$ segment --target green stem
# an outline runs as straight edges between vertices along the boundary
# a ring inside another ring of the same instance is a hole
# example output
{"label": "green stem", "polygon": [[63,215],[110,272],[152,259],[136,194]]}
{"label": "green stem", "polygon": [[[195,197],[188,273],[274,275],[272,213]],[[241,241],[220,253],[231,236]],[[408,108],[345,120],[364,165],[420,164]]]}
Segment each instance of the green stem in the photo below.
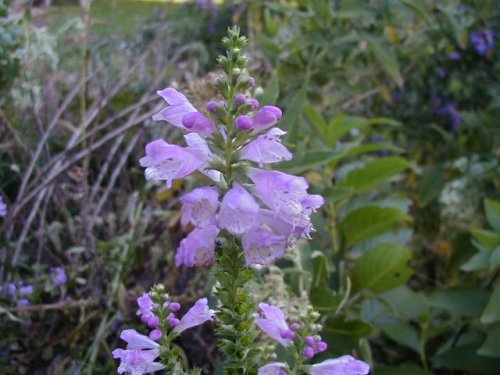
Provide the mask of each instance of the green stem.
{"label": "green stem", "polygon": [[216,289],[216,294],[222,304],[217,313],[219,324],[217,331],[221,341],[220,346],[226,357],[226,372],[230,375],[245,375],[256,374],[256,369],[262,365],[259,361],[260,348],[254,344],[258,335],[254,322],[253,314],[256,307],[247,294],[244,286],[253,276],[253,270],[244,267],[244,257],[241,247],[233,237],[227,240],[229,246],[217,249],[217,263],[215,274],[219,284]]}

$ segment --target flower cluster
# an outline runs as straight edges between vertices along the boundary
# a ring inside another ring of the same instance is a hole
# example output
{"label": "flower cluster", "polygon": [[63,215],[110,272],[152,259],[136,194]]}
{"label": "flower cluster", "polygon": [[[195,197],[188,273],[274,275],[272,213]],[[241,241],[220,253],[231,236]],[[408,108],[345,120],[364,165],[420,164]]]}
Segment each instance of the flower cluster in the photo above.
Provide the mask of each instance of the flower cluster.
{"label": "flower cluster", "polygon": [[56,267],[52,269],[51,270],[52,278],[52,282],[54,286],[61,286],[66,284],[67,282],[67,275],[63,267]]}
{"label": "flower cluster", "polygon": [[[327,350],[327,345],[317,333],[323,328],[318,324],[312,323],[318,318],[318,314],[310,309],[308,315],[303,317],[305,321],[288,324],[286,318],[285,314],[279,307],[260,302],[259,306],[262,316],[256,318],[255,322],[258,327],[270,337],[287,349],[296,357],[296,365],[306,359],[312,359],[316,354]],[[370,371],[369,365],[350,356],[343,356],[339,358],[327,360],[309,367],[308,373],[315,375],[340,375],[367,375]],[[272,362],[259,369],[259,375],[286,375],[289,369],[287,364],[280,362]]]}
{"label": "flower cluster", "polygon": [[478,54],[485,56],[489,51],[493,49],[494,45],[495,45],[494,34],[492,30],[488,28],[484,28],[475,32],[471,34],[470,39],[471,43]]}
{"label": "flower cluster", "polygon": [[148,337],[139,333],[133,329],[127,329],[122,332],[120,337],[128,343],[126,349],[116,349],[112,352],[114,358],[120,359],[119,373],[129,372],[133,374],[144,374],[164,369],[165,365],[155,362],[162,350],[168,352],[172,340],[187,329],[195,327],[213,319],[214,311],[209,309],[207,298],[200,299],[179,319],[176,315],[181,309],[181,303],[170,301],[168,295],[164,293],[162,285],[156,285],[150,293],[144,293],[137,299],[138,309],[137,314],[140,318],[151,330]]}
{"label": "flower cluster", "polygon": [[[241,239],[247,264],[268,264],[283,256],[287,247],[291,245],[297,237],[309,234],[313,229],[310,220],[311,213],[323,204],[323,197],[307,194],[308,185],[306,179],[278,171],[262,169],[262,165],[292,159],[292,154],[279,140],[286,132],[274,126],[282,118],[282,110],[273,106],[259,106],[258,101],[241,93],[235,94],[232,103],[211,101],[207,103],[208,114],[197,111],[184,95],[171,87],[157,92],[169,104],[152,118],[162,120],[187,132],[185,136],[187,147],[172,145],[161,139],[153,141],[146,146],[146,156],[140,160],[148,180],[165,180],[169,188],[174,179],[181,178],[199,170],[219,185],[196,188],[182,197],[182,225],[190,224],[195,227],[179,246],[176,257],[176,266],[206,266],[214,263],[214,251],[217,238],[222,229]],[[232,179],[231,171],[247,176],[245,185]],[[249,87],[255,83],[252,77],[245,77],[241,86]],[[234,112],[234,124],[221,122]],[[219,199],[225,189],[225,194]]]}
{"label": "flower cluster", "polygon": [[5,293],[5,296],[10,300],[17,301],[17,304],[21,306],[30,305],[30,299],[34,289],[33,285],[29,284],[26,284],[22,281],[14,283],[9,283],[5,288],[0,286],[0,293]]}

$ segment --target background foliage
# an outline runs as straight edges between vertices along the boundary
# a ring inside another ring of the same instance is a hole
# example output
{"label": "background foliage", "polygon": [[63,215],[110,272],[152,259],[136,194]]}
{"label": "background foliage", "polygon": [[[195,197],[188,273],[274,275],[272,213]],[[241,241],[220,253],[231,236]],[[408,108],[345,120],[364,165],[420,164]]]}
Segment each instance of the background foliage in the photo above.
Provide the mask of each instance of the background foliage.
{"label": "background foliage", "polygon": [[[285,111],[280,126],[288,132],[285,143],[294,153],[294,159],[276,168],[307,177],[315,193],[323,194],[328,204],[314,218],[317,230],[309,244],[302,243],[274,268],[259,271],[259,281],[270,283],[270,295],[295,300],[307,295],[320,313],[330,356],[351,353],[373,364],[376,374],[495,374],[500,366],[500,242],[499,149],[500,6],[496,1],[303,0],[176,3],[96,1],[87,8],[64,3],[45,8],[0,5],[0,190],[10,214],[2,220],[0,243],[2,293],[0,303],[0,372],[5,373],[108,373],[116,370],[110,353],[123,326],[136,326],[134,299],[158,281],[186,304],[210,292],[213,283],[206,270],[177,269],[171,262],[183,230],[180,226],[178,196],[197,182],[195,177],[169,189],[146,184],[137,163],[147,139],[160,136],[172,142],[180,135],[166,124],[152,123],[149,117],[162,105],[153,92],[172,84],[182,89],[200,108],[212,95],[219,41],[229,25],[237,22],[250,39],[251,68],[261,86],[255,90],[262,104],[277,102]],[[190,362],[211,374],[221,370],[212,328],[201,328],[178,341]],[[495,46],[480,54],[470,37],[483,30],[492,30]],[[28,305],[20,304],[21,295],[7,296],[9,282],[34,286]],[[63,267],[69,280],[63,287],[53,284],[53,267]],[[272,283],[273,277],[285,278],[286,292]]]}

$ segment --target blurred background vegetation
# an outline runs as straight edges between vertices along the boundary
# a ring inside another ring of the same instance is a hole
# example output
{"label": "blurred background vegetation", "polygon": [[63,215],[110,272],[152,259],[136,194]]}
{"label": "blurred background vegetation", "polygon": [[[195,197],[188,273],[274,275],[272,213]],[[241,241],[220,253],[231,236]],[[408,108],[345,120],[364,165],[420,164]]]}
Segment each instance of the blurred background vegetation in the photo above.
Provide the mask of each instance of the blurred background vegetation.
{"label": "blurred background vegetation", "polygon": [[[147,1],[107,0],[55,1],[0,1],[0,193],[8,207],[8,215],[0,220],[0,373],[13,374],[110,373],[117,367],[111,356],[121,328],[137,326],[135,299],[154,283],[161,282],[183,303],[210,293],[213,283],[207,270],[177,269],[171,260],[184,231],[179,222],[179,196],[196,184],[200,175],[175,184],[172,189],[146,184],[138,160],[147,141],[160,136],[174,143],[181,134],[165,123],[153,123],[150,116],[163,106],[155,91],[170,85],[181,89],[199,109],[214,95],[215,58],[221,51],[220,40],[230,25],[238,24],[249,38],[250,67],[258,83],[254,93],[263,104],[277,103],[285,112],[280,126],[288,132],[285,143],[294,153],[294,160],[276,167],[308,178],[313,190],[326,198],[326,207],[314,217],[317,230],[310,243],[301,243],[275,266],[260,270],[259,282],[270,285],[269,295],[299,302],[305,294],[321,313],[330,356],[351,353],[374,365],[374,374],[498,374],[500,363],[500,202],[499,186],[500,128],[500,2],[493,0],[411,0]],[[208,374],[221,372],[212,327],[185,334],[178,343],[189,361]],[[54,269],[63,269],[68,280],[56,282]],[[286,281],[285,291],[278,281]]]}

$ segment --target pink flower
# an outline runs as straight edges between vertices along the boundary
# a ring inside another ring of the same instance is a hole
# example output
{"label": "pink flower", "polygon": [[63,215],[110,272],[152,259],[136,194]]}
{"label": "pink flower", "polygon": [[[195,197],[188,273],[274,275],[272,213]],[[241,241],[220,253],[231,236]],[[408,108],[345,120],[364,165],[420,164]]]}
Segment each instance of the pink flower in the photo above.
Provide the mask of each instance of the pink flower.
{"label": "pink flower", "polygon": [[121,374],[126,372],[135,375],[140,375],[158,371],[165,368],[165,366],[154,361],[159,355],[159,351],[160,345],[146,336],[140,334],[136,331],[132,329],[127,329],[122,332],[120,336],[123,340],[127,342],[127,346],[125,350],[121,349],[115,349],[112,354],[114,358],[120,359],[120,364],[118,368],[118,373]]}
{"label": "pink flower", "polygon": [[182,123],[183,117],[187,114],[197,112],[197,111],[184,95],[180,93],[176,90],[170,87],[163,90],[157,92],[167,103],[169,106],[163,109],[159,112],[153,115],[153,121],[166,121],[175,126],[182,129],[186,130]]}
{"label": "pink flower", "polygon": [[264,303],[260,303],[259,307],[264,317],[256,319],[255,322],[259,328],[272,338],[278,342],[285,347],[288,347],[292,342],[293,338],[284,338],[293,336],[288,335],[288,332],[292,332],[286,321],[285,313],[280,308]]}
{"label": "pink flower", "polygon": [[202,228],[215,223],[215,216],[218,206],[218,192],[216,188],[207,186],[192,190],[192,191],[182,196],[180,199],[183,204],[182,207],[182,212],[181,221],[182,225],[187,225],[189,222],[198,228]]}
{"label": "pink flower", "polygon": [[264,163],[272,163],[284,161],[293,159],[290,151],[284,146],[281,143],[280,137],[287,133],[279,128],[272,128],[266,133],[257,137],[257,138],[249,143],[240,150],[241,158],[256,162],[262,165]]}
{"label": "pink flower", "polygon": [[287,375],[287,374],[286,370],[285,372],[286,364],[279,362],[272,362],[258,369],[258,375]]}
{"label": "pink flower", "polygon": [[215,243],[219,230],[215,225],[209,225],[204,228],[196,228],[188,234],[188,236],[182,240],[179,247],[175,258],[176,266],[179,267],[182,265],[190,267],[197,266],[207,266],[213,263],[214,259],[214,255]]}
{"label": "pink flower", "polygon": [[288,243],[287,241],[287,237],[275,234],[269,229],[265,227],[257,227],[243,234],[242,243],[246,261],[246,265],[255,264],[260,264],[264,265],[272,263],[275,259],[283,257]]}
{"label": "pink flower", "polygon": [[282,116],[282,112],[280,108],[274,106],[266,105],[268,106],[263,106],[260,110],[255,113],[252,119],[253,121],[253,129],[252,133],[257,133],[276,124],[280,120]]}
{"label": "pink flower", "polygon": [[161,139],[146,144],[146,156],[140,159],[140,166],[146,167],[145,174],[147,180],[165,180],[168,188],[171,188],[173,179],[183,178],[206,165],[206,160],[202,159],[194,153],[189,150],[189,148],[184,148],[177,145],[172,145]]}
{"label": "pink flower", "polygon": [[179,323],[175,326],[174,331],[178,333],[181,333],[187,329],[200,325],[207,321],[212,320],[214,315],[214,311],[209,309],[208,304],[207,298],[202,298],[197,301],[188,311],[181,319]]}
{"label": "pink flower", "polygon": [[234,183],[233,188],[226,193],[222,201],[219,217],[219,226],[226,229],[231,233],[235,235],[240,235],[250,230],[254,224],[259,211],[259,206],[252,195],[238,183]]}
{"label": "pink flower", "polygon": [[329,359],[315,365],[311,366],[310,373],[312,375],[365,375],[369,374],[370,370],[370,366],[364,362],[356,359],[349,355],[345,355],[335,359]]}

